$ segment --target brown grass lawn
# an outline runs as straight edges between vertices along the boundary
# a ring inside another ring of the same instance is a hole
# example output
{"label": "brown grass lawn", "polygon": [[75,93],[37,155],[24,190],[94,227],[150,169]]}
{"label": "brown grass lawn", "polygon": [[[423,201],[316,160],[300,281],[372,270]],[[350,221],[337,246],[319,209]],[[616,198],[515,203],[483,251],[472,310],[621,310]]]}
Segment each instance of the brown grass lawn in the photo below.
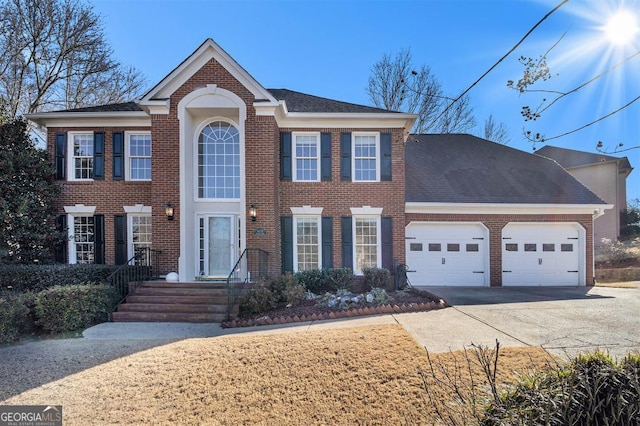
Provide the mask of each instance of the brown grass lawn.
{"label": "brown grass lawn", "polygon": [[[65,425],[116,424],[208,424],[212,425],[261,424],[277,425],[428,424],[434,422],[417,368],[427,368],[425,352],[401,327],[388,325],[270,335],[244,335],[186,340],[138,353],[106,363],[31,390],[6,400],[2,404],[62,404]],[[501,380],[508,380],[514,372],[544,365],[550,358],[545,352],[536,348],[501,348]],[[439,365],[451,367],[456,354],[432,354]]]}

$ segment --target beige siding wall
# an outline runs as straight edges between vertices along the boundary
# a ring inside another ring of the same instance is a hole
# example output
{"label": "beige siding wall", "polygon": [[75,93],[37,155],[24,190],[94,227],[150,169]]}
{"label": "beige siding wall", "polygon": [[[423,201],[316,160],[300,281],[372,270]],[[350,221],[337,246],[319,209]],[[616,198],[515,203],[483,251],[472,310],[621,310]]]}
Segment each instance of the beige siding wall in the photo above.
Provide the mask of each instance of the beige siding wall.
{"label": "beige siding wall", "polygon": [[616,163],[612,162],[572,169],[568,170],[573,176],[587,187],[605,202],[614,205],[614,208],[605,211],[604,215],[598,218],[594,222],[594,242],[596,246],[600,245],[602,238],[607,238],[615,241],[619,237],[620,219],[620,210],[625,206],[620,206],[619,199],[619,194],[626,188],[620,188],[620,178],[618,174],[618,168]]}

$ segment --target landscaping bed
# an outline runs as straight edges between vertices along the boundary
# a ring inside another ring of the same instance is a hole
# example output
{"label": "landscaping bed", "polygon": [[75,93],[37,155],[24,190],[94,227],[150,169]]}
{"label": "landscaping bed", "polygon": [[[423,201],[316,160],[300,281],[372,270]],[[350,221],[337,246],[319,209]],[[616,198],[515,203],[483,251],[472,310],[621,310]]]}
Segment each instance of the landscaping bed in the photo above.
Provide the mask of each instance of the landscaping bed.
{"label": "landscaping bed", "polygon": [[[373,300],[366,302],[367,294],[372,294],[376,291],[357,294],[347,292],[343,293],[336,293],[338,302],[331,306],[323,306],[318,304],[318,299],[329,295],[319,296],[315,299],[305,299],[295,305],[273,309],[266,312],[242,315],[237,319],[221,323],[223,328],[228,328],[291,323],[355,317],[361,316],[424,311],[443,308],[448,306],[443,300],[429,292],[412,289],[402,291],[395,291],[385,292],[388,299],[379,301]],[[339,294],[343,294],[342,299],[357,297],[360,302],[341,303]]]}

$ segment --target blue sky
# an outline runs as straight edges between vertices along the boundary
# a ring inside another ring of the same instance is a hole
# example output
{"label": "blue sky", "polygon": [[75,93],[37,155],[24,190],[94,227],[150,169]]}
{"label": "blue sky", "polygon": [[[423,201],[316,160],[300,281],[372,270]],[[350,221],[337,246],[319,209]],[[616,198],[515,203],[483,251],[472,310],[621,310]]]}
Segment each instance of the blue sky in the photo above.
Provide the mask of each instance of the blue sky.
{"label": "blue sky", "polygon": [[[365,89],[372,65],[386,53],[394,54],[403,48],[411,48],[416,67],[428,64],[449,95],[456,95],[469,86],[513,46],[534,25],[561,0],[528,0],[312,1],[94,0],[95,11],[102,15],[107,37],[118,60],[142,70],[151,86],[159,81],[199,46],[206,38],[211,37],[266,88],[284,88],[360,104],[371,104]],[[602,30],[607,16],[620,7],[640,13],[640,0],[571,0],[541,24],[518,49],[469,92],[478,124],[472,133],[481,134],[484,121],[490,114],[509,128],[512,139],[508,146],[531,152],[533,147],[523,136],[523,130],[542,133],[549,138],[573,130],[613,111],[640,95],[640,55],[598,81],[559,101],[534,123],[523,121],[520,112],[523,105],[536,106],[540,100],[539,95],[519,93],[506,87],[506,81],[521,78],[524,67],[518,62],[518,56],[537,58],[567,33],[548,58],[553,78],[540,87],[549,90],[568,91],[640,49],[640,32],[628,45],[613,47]],[[610,118],[576,133],[547,142],[551,145],[593,152],[598,140],[611,150],[619,143],[625,144],[622,149],[640,145],[640,100]],[[628,199],[640,198],[640,172],[636,169],[628,178]],[[640,168],[639,148],[612,155],[627,156],[634,167]]]}

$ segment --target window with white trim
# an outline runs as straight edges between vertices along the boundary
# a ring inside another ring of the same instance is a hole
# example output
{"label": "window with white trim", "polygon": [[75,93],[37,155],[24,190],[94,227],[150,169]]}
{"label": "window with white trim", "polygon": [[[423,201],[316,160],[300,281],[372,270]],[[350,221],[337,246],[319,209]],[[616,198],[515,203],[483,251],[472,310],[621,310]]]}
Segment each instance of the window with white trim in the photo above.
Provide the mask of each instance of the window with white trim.
{"label": "window with white trim", "polygon": [[211,123],[204,127],[198,138],[197,157],[198,176],[197,187],[197,196],[201,199],[240,199],[240,136],[236,127],[229,123],[218,121]]}
{"label": "window with white trim", "polygon": [[304,181],[315,182],[319,181],[320,159],[320,133],[293,133],[293,173],[294,181]]}
{"label": "window with white trim", "polygon": [[353,181],[364,182],[376,182],[380,180],[380,144],[379,133],[354,133],[352,143],[353,143],[352,156]]}
{"label": "window with white trim", "polygon": [[69,157],[71,161],[69,161],[69,180],[93,180],[94,142],[94,137],[92,132],[86,133],[70,132],[69,135],[70,143],[68,144],[70,152]]}
{"label": "window with white trim", "polygon": [[151,248],[152,242],[152,218],[150,214],[138,215],[132,215],[128,214],[128,241],[130,241],[129,250],[129,258],[131,258],[139,253],[143,251],[144,256],[138,257],[136,261],[137,264],[148,265],[150,259],[146,258],[149,254],[148,250],[144,250]]}
{"label": "window with white trim", "polygon": [[73,227],[68,231],[73,232],[71,242],[72,246],[70,252],[70,263],[81,264],[93,264],[95,259],[95,237],[94,216],[70,216],[73,220]]}
{"label": "window with white trim", "polygon": [[353,216],[354,250],[354,272],[361,273],[364,268],[377,267],[381,267],[381,222],[379,216]]}
{"label": "window with white trim", "polygon": [[294,268],[296,272],[301,271],[321,268],[321,221],[319,216],[296,216],[293,223],[294,241]]}
{"label": "window with white trim", "polygon": [[126,176],[127,180],[142,180],[144,181],[151,180],[151,133],[127,133],[126,143],[127,145],[126,151],[127,157],[127,171]]}

